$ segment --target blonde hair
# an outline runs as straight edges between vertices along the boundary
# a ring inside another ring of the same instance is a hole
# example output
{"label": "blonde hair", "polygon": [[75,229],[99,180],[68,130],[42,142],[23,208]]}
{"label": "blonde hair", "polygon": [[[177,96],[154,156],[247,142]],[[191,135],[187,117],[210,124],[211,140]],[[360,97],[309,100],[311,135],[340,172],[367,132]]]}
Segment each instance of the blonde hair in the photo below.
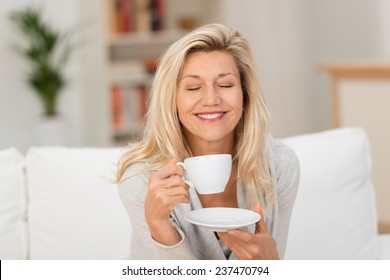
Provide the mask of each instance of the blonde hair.
{"label": "blonde hair", "polygon": [[241,36],[239,32],[229,27],[219,24],[210,24],[201,27],[186,35],[171,46],[161,58],[150,92],[150,99],[146,122],[146,126],[143,138],[138,142],[131,145],[128,150],[122,157],[119,163],[116,181],[124,180],[123,175],[127,168],[136,163],[148,163],[146,168],[137,173],[157,170],[168,164],[174,156],[183,159],[193,155],[183,135],[178,117],[176,103],[176,93],[178,80],[186,58],[190,53],[197,52],[223,51],[232,55],[239,71],[244,99],[244,106],[243,115],[235,130],[236,138],[233,157],[238,165],[238,171],[240,178],[248,193],[250,208],[257,202],[261,203],[264,214],[269,214],[272,209],[274,197],[273,176],[268,153],[269,128],[268,121],[268,111],[256,76],[254,62],[248,42]]}

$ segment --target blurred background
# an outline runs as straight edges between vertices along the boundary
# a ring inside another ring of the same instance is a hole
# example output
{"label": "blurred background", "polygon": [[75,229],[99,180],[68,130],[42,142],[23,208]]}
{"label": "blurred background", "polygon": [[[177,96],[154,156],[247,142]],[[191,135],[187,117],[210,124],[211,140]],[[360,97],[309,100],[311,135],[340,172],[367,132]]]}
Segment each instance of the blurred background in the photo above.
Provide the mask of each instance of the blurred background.
{"label": "blurred background", "polygon": [[[251,43],[261,84],[273,118],[273,130],[276,138],[324,130],[332,127],[331,106],[331,81],[329,75],[318,70],[318,66],[323,64],[362,63],[388,63],[390,58],[390,0],[329,0],[325,1],[309,0],[247,0],[243,1],[229,0],[159,0],[155,1],[143,0],[124,1],[120,0],[35,0],[0,0],[0,149],[15,147],[25,153],[30,146],[45,144],[62,144],[70,146],[92,146],[101,147],[121,145],[139,132],[146,107],[145,94],[152,75],[155,60],[169,44],[191,29],[205,23],[220,22],[236,27]],[[40,127],[43,111],[41,102],[26,82],[26,74],[30,68],[29,63],[15,51],[14,44],[23,41],[23,36],[9,20],[10,13],[32,5],[39,6],[44,19],[54,29],[72,32],[77,40],[65,72],[68,83],[59,95],[57,116],[62,123],[61,131],[54,129],[63,138],[50,143],[50,133]]]}

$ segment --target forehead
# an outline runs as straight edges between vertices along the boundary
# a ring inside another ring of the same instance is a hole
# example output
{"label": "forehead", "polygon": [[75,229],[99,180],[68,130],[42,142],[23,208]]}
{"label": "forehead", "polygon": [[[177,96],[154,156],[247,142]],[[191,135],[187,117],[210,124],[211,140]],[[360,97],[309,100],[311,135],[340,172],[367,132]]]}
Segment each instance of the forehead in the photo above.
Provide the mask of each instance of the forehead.
{"label": "forehead", "polygon": [[181,73],[181,77],[185,75],[195,75],[202,76],[202,74],[206,75],[215,74],[219,74],[223,72],[229,72],[235,75],[239,74],[235,61],[234,57],[230,53],[221,51],[213,51],[209,52],[200,51],[191,53],[187,56],[182,69]]}

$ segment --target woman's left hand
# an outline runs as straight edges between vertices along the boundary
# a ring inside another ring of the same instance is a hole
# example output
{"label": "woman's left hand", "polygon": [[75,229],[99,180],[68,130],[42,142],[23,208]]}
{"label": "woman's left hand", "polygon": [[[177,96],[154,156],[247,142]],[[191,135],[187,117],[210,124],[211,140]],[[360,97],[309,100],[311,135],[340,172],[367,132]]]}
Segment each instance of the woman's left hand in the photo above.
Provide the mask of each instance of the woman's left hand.
{"label": "woman's left hand", "polygon": [[254,211],[261,215],[261,219],[256,224],[256,228],[254,234],[238,229],[234,230],[230,230],[227,232],[219,232],[218,235],[220,238],[229,248],[235,255],[238,259],[253,260],[257,260],[262,259],[267,260],[276,259],[280,259],[277,249],[276,243],[265,224],[260,206],[258,203],[255,207]]}

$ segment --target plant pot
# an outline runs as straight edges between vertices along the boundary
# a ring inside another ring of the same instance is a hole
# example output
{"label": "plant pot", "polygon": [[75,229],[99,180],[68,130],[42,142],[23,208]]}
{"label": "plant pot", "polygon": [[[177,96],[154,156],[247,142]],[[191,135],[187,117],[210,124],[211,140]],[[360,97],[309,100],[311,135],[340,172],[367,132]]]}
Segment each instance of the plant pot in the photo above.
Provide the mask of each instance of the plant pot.
{"label": "plant pot", "polygon": [[66,123],[64,119],[58,115],[54,117],[41,117],[38,121],[35,128],[35,133],[36,145],[41,146],[66,146],[68,143],[67,138],[66,127]]}

